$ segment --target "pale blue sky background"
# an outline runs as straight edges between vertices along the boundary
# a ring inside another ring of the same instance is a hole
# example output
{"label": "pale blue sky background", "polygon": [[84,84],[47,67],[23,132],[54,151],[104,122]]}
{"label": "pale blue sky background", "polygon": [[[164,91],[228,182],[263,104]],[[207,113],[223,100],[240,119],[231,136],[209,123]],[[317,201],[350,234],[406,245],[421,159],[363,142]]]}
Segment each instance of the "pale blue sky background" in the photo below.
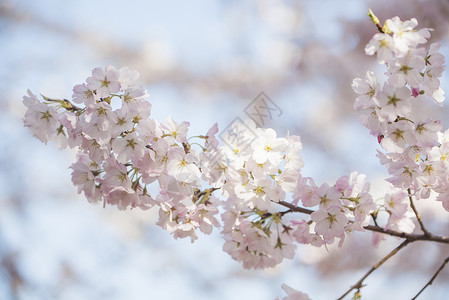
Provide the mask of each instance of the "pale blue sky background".
{"label": "pale blue sky background", "polygon": [[[386,173],[375,158],[376,141],[359,124],[356,113],[336,117],[339,125],[327,130],[306,119],[322,119],[326,123],[329,112],[324,108],[333,106],[331,98],[335,82],[325,76],[309,81],[287,75],[288,83],[281,86],[270,84],[274,80],[294,72],[294,61],[283,62],[279,51],[294,45],[293,58],[313,42],[327,42],[335,54],[351,45],[340,42],[345,31],[338,20],[366,20],[367,4],[363,1],[301,1],[297,8],[300,13],[289,14],[273,1],[94,1],[18,0],[0,2],[0,8],[7,12],[0,20],[0,133],[3,138],[0,142],[0,203],[0,255],[14,261],[26,284],[18,290],[16,299],[269,299],[284,295],[280,288],[283,282],[307,293],[314,299],[330,299],[339,296],[360,277],[366,268],[353,274],[325,278],[305,261],[310,262],[322,253],[304,249],[303,256],[267,271],[246,271],[221,250],[222,242],[217,232],[192,244],[186,240],[176,241],[154,224],[156,214],[136,211],[121,212],[90,205],[71,184],[69,165],[73,162],[74,152],[57,150],[53,145],[41,145],[22,125],[24,110],[21,100],[27,89],[52,97],[70,98],[73,85],[84,81],[94,67],[110,64],[120,67],[127,63],[143,74],[153,107],[152,116],[160,121],[170,116],[179,121],[190,121],[192,135],[204,133],[216,121],[222,129],[236,117],[245,117],[243,109],[263,90],[282,108],[283,115],[271,124],[281,136],[289,129],[293,134],[335,137],[327,150],[305,142],[303,154],[306,165],[302,174],[316,178],[317,182],[334,181],[339,176],[357,170],[375,181]],[[379,289],[391,299],[403,299],[404,293],[414,295],[416,288],[410,290],[410,285],[423,286],[430,274],[422,276],[398,274],[391,278],[380,272],[371,276],[364,291],[365,299],[374,299]],[[234,73],[250,83],[240,86],[238,92],[227,90],[226,82],[217,88],[213,79]],[[440,281],[431,287],[423,299],[442,299],[449,291],[446,284]],[[4,271],[0,275],[0,299],[14,299]],[[267,76],[269,80],[253,82],[244,75],[250,69]],[[292,14],[300,18],[294,31],[285,30],[285,24]],[[366,66],[354,66],[354,76],[364,74]],[[153,78],[152,74],[164,74],[170,69],[169,77]],[[257,13],[264,4],[270,14]]]}

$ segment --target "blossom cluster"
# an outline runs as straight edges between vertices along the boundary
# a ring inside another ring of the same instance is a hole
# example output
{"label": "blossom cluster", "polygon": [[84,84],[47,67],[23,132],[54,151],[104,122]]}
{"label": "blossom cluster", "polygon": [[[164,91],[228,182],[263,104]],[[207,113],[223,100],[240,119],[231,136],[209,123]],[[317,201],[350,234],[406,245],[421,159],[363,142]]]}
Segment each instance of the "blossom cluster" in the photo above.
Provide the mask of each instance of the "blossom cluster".
{"label": "blossom cluster", "polygon": [[[117,69],[111,66],[104,68],[95,68],[85,83],[74,86],[72,101],[45,98],[43,103],[30,92],[23,98],[28,110],[25,115],[25,124],[43,143],[52,140],[60,147],[75,147],[79,150],[76,162],[71,165],[73,183],[91,203],[115,204],[119,209],[135,208],[148,209],[155,206],[159,208],[158,225],[172,233],[175,238],[190,237],[193,242],[197,238],[197,230],[207,234],[215,227],[222,227],[217,217],[220,211],[223,225],[222,232],[225,241],[224,250],[248,268],[263,268],[275,266],[285,258],[293,258],[297,243],[319,246],[332,243],[336,237],[342,241],[347,232],[362,230],[369,220],[369,213],[376,208],[368,193],[369,187],[363,175],[354,174],[340,178],[334,186],[324,184],[317,188],[311,178],[302,178],[300,170],[304,165],[300,155],[302,145],[299,137],[288,135],[284,138],[278,137],[273,129],[257,128],[254,121],[236,122],[221,136],[225,143],[221,147],[216,137],[219,128],[215,123],[205,135],[196,137],[204,143],[189,143],[187,136],[189,122],[178,123],[170,118],[162,123],[151,118],[151,104],[146,101],[147,93],[136,81],[138,73],[127,68]],[[291,204],[307,207],[320,206],[312,215],[310,220],[286,217],[295,211],[288,210],[280,211],[279,203],[292,198]],[[215,190],[220,190],[222,197],[216,197]]]}
{"label": "blossom cluster", "polygon": [[391,192],[385,195],[383,207],[389,214],[386,229],[409,231],[414,227],[408,207],[409,197],[413,196],[417,199],[428,199],[433,191],[439,194],[437,200],[442,201],[444,208],[449,212],[449,197],[445,196],[449,193],[449,167],[448,162],[449,146],[448,142],[449,131],[442,132],[442,125],[439,120],[428,119],[420,120],[420,112],[427,98],[442,106],[445,97],[439,80],[445,68],[443,55],[438,52],[440,44],[431,44],[428,49],[422,46],[430,36],[430,29],[424,28],[416,31],[417,19],[401,21],[397,16],[386,21],[383,32],[375,34],[364,50],[369,55],[377,54],[377,61],[387,68],[386,81],[381,84],[373,71],[368,71],[363,79],[355,78],[352,87],[358,95],[353,108],[361,113],[361,122],[377,139],[385,152],[379,151],[378,156],[381,163],[386,166],[391,177],[387,179],[394,187]]}
{"label": "blossom cluster", "polygon": [[[378,62],[387,67],[387,80],[381,85],[374,72],[369,71],[363,79],[355,78],[351,87],[359,94],[353,107],[361,113],[361,122],[377,138],[385,153],[380,151],[378,156],[390,173],[391,192],[387,193],[381,203],[374,203],[365,175],[355,172],[337,179],[335,184],[316,184],[312,178],[302,176],[301,139],[297,136],[278,137],[272,128],[259,128],[250,120],[232,123],[220,136],[223,142],[221,146],[217,137],[219,130],[216,123],[204,135],[188,137],[189,122],[177,122],[169,117],[164,123],[151,118],[151,107],[146,90],[137,83],[139,73],[125,67],[120,69],[110,66],[94,69],[85,82],[74,87],[72,101],[44,97],[42,102],[29,90],[23,102],[28,109],[23,122],[41,142],[54,141],[59,148],[69,147],[78,149],[76,162],[71,165],[73,184],[85,195],[89,202],[116,206],[122,210],[130,208],[150,209],[157,206],[159,213],[158,225],[172,233],[175,238],[189,238],[196,241],[198,231],[208,234],[215,228],[220,228],[224,241],[223,249],[246,268],[264,268],[276,266],[285,258],[293,258],[298,244],[308,244],[319,247],[337,242],[341,246],[347,235],[355,231],[363,231],[381,209],[389,214],[386,229],[406,231],[413,227],[408,201],[412,196],[421,199],[429,198],[432,191],[436,192],[445,209],[449,211],[449,131],[443,132],[441,122],[429,119],[420,120],[417,111],[426,97],[441,105],[444,99],[439,80],[444,68],[444,57],[438,52],[439,44],[431,44],[428,50],[422,47],[430,36],[430,29],[415,30],[417,23],[415,19],[403,22],[397,17],[387,21],[381,32],[375,35],[366,47],[367,55],[377,55]],[[309,299],[306,295],[284,286],[289,299]]]}

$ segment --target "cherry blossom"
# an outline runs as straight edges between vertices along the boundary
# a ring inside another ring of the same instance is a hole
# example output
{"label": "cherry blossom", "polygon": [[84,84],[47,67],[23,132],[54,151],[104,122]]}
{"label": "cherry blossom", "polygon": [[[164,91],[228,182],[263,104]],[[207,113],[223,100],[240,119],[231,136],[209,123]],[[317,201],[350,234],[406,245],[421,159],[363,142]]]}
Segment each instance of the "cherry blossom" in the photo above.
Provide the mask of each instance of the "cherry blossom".
{"label": "cherry blossom", "polygon": [[28,109],[25,115],[24,124],[27,127],[32,131],[33,135],[43,142],[46,143],[54,137],[57,133],[58,128],[60,125],[58,121],[59,115],[55,108],[52,106],[47,105],[38,101],[35,95],[28,91],[29,97],[24,97],[24,103],[28,108]]}
{"label": "cherry blossom", "polygon": [[109,65],[105,69],[101,68],[96,68],[92,70],[92,77],[86,78],[87,84],[87,88],[90,90],[95,91],[96,96],[100,98],[105,98],[109,97],[111,93],[116,93],[120,91],[120,84],[118,80],[120,75],[119,71],[117,71],[114,67]]}
{"label": "cherry blossom", "polygon": [[[432,118],[419,120],[415,111],[427,99],[442,105],[445,95],[439,84],[445,61],[437,43],[425,48],[431,29],[416,30],[417,19],[402,21],[397,17],[387,20],[383,26],[372,16],[378,30],[365,48],[366,55],[377,55],[377,61],[388,69],[383,80],[368,70],[363,79],[355,78],[351,86],[357,94],[353,108],[360,113],[362,123],[381,144],[377,156],[389,173],[387,181],[391,187],[380,200],[374,201],[365,175],[354,172],[344,175],[332,182],[316,183],[313,178],[303,176],[302,143],[300,137],[288,134],[282,138],[272,128],[258,128],[254,121],[237,119],[220,133],[218,124],[212,125],[206,134],[189,137],[189,121],[178,122],[169,117],[162,123],[150,117],[152,107],[145,89],[138,84],[139,73],[126,67],[118,69],[110,65],[103,68],[95,68],[85,82],[74,86],[72,100],[84,108],[76,106],[69,101],[43,97],[41,102],[30,90],[22,101],[27,108],[23,122],[38,139],[45,143],[52,140],[60,148],[71,147],[78,151],[76,160],[71,166],[73,183],[89,202],[115,206],[119,209],[158,209],[157,225],[170,232],[174,238],[189,238],[194,243],[199,233],[209,234],[218,227],[224,241],[223,250],[246,268],[269,268],[294,257],[298,244],[309,244],[319,248],[337,242],[342,247],[346,237],[355,231],[374,231],[372,244],[377,247],[387,233],[403,239],[415,229],[415,221],[420,225],[425,241],[436,237],[427,232],[414,205],[413,200],[441,202],[442,208],[449,212],[449,130],[444,131],[441,122]],[[287,299],[310,299],[307,295],[283,284]],[[362,288],[361,282],[348,291]],[[407,238],[404,245],[411,241]]]}

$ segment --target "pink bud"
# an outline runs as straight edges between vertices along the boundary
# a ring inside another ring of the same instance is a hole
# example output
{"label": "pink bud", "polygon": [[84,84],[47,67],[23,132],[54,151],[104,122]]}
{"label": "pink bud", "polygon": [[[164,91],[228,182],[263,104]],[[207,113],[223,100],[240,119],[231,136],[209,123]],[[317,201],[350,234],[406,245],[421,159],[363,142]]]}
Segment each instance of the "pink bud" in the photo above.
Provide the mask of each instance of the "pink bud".
{"label": "pink bud", "polygon": [[378,141],[379,145],[380,144],[384,137],[385,136],[381,135],[377,137]]}
{"label": "pink bud", "polygon": [[416,98],[419,94],[420,90],[419,92],[419,88],[414,88],[410,89],[412,90],[412,95]]}

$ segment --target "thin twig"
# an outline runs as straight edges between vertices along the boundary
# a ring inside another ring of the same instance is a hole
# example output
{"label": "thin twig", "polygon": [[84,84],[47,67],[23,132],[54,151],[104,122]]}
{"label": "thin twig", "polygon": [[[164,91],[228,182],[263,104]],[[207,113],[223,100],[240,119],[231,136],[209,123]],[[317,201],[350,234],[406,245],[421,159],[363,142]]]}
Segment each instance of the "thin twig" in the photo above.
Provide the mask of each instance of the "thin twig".
{"label": "thin twig", "polygon": [[410,204],[411,207],[413,211],[414,212],[419,224],[421,229],[425,235],[430,236],[430,234],[425,228],[420,215],[415,206],[413,201],[410,188],[408,188],[407,191],[409,196]]}
{"label": "thin twig", "polygon": [[406,240],[402,242],[399,246],[394,249],[384,257],[367,272],[355,285],[351,286],[349,290],[348,290],[339,298],[336,300],[340,300],[342,299],[346,296],[353,290],[355,289],[360,290],[363,286],[363,282],[371,273],[377,269],[389,259],[393,256],[403,248],[413,241],[411,241],[407,239]]}
{"label": "thin twig", "polygon": [[420,290],[416,296],[411,299],[413,300],[417,299],[417,298],[426,288],[432,284],[435,279],[443,269],[445,266],[449,261],[449,257],[447,257],[443,262],[442,264],[433,276],[425,286]]}
{"label": "thin twig", "polygon": [[373,220],[375,226],[378,226],[377,219],[377,211],[375,215],[375,212],[374,212],[370,214]]}
{"label": "thin twig", "polygon": [[[376,225],[368,225],[363,227],[366,231],[367,230],[380,233],[407,239],[411,241],[431,241],[440,243],[449,244],[449,236],[437,236],[429,233],[425,234],[411,234],[403,232],[386,229]],[[310,215],[315,211],[301,207],[299,207],[287,202],[283,201],[274,202],[288,208],[290,212],[298,212]],[[284,214],[288,212],[288,211],[282,213]]]}

